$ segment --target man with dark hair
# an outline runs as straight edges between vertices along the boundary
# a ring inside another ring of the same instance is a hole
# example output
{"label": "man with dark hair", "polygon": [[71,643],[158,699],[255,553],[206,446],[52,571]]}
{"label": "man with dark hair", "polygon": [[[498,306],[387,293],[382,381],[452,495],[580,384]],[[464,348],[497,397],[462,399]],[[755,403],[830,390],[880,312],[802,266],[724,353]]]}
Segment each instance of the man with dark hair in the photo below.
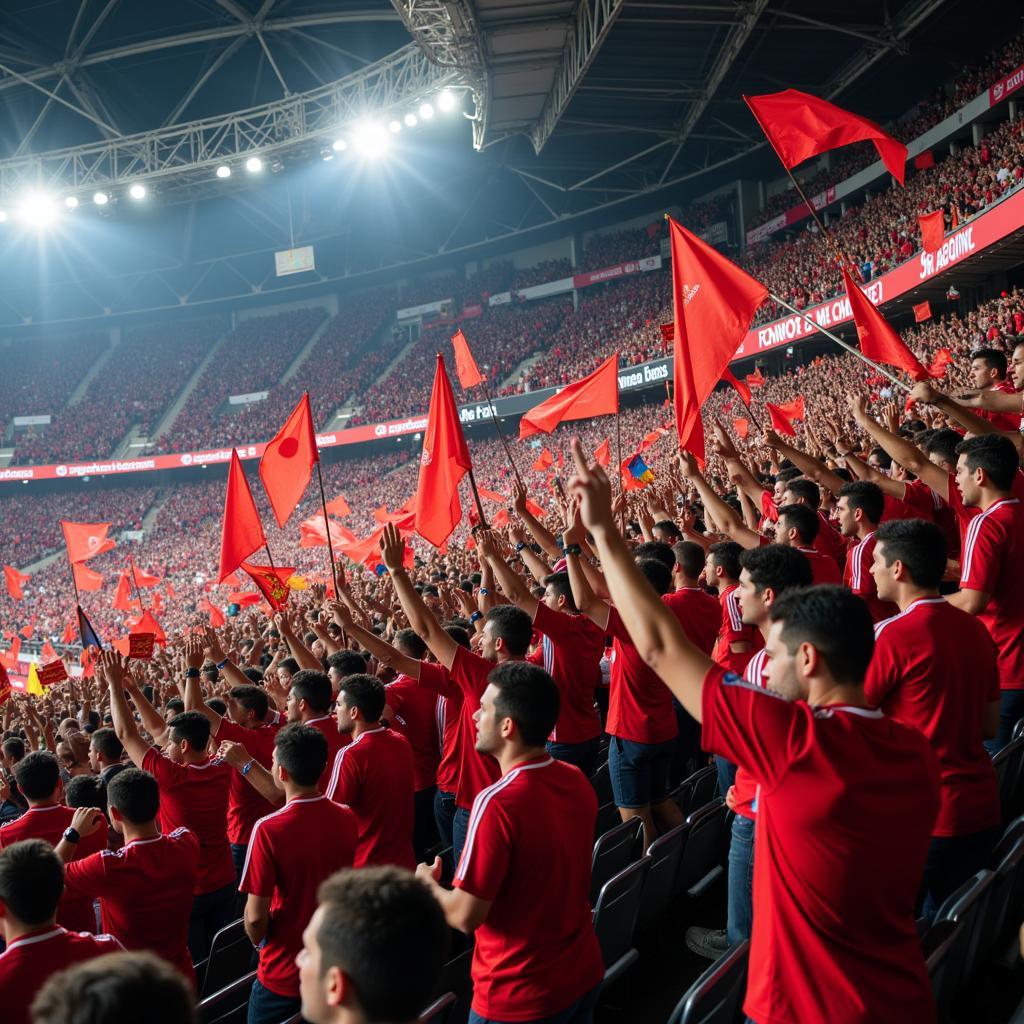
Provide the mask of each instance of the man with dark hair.
{"label": "man with dark hair", "polygon": [[392,864],[412,869],[415,863],[412,845],[414,814],[415,775],[412,750],[405,737],[381,724],[385,701],[384,685],[372,675],[350,675],[342,681],[336,711],[339,730],[352,738],[351,742],[337,753],[326,792],[329,799],[353,808],[358,824],[358,841],[354,866],[361,867],[368,864]]}
{"label": "man with dark hair", "polygon": [[106,955],[71,967],[52,976],[40,992],[31,1009],[31,1024],[123,1024],[143,1017],[148,1024],[195,1024],[197,1020],[192,992],[180,973],[160,958],[144,952],[120,952]]}
{"label": "man with dark hair", "polygon": [[[239,890],[248,895],[244,914],[246,934],[259,950],[259,965],[249,1004],[248,1024],[281,1024],[300,1009],[299,978],[296,957],[302,946],[302,931],[316,907],[317,887],[333,872],[353,864],[357,840],[356,816],[351,808],[334,803],[322,795],[318,785],[326,766],[328,745],[322,733],[314,727],[293,722],[276,733],[270,780],[285,800],[283,807],[254,823]],[[254,764],[247,775],[253,786],[264,771]]]}
{"label": "man with dark hair", "polygon": [[404,568],[404,542],[393,524],[385,524],[381,543],[382,560],[390,573],[395,592],[412,629],[424,640],[436,660],[448,673],[442,678],[420,676],[420,685],[437,685],[437,691],[451,700],[455,693],[459,693],[459,764],[455,796],[456,810],[453,822],[453,851],[457,857],[465,841],[470,809],[477,793],[498,779],[498,768],[494,759],[476,750],[474,715],[494,664],[512,660],[523,660],[528,652],[533,629],[529,616],[514,605],[501,605],[473,614],[484,622],[478,655],[460,645],[441,624],[416,591]]}
{"label": "man with dark hair", "polygon": [[589,777],[598,767],[601,724],[594,700],[595,687],[600,683],[600,664],[604,651],[604,632],[586,616],[580,614],[573,600],[570,580],[567,573],[555,573],[544,576],[544,598],[540,600],[532,595],[525,581],[502,557],[497,538],[491,531],[483,531],[477,537],[478,551],[493,571],[497,582],[511,602],[527,614],[542,637],[540,649],[526,660],[544,668],[555,681],[561,696],[560,715],[548,743],[548,750],[556,758],[576,765]]}
{"label": "man with dark hair", "polygon": [[[1012,396],[1017,400],[1019,410],[1020,397],[1011,381],[1007,379],[1008,362],[1005,353],[998,349],[987,347],[974,350],[971,354],[970,379],[972,387],[979,392]],[[1011,412],[1001,412],[980,408],[977,414],[992,423],[998,431],[1017,431],[1020,416]]]}
{"label": "man with dark hair", "polygon": [[287,722],[297,722],[311,726],[323,734],[327,743],[328,753],[325,771],[320,781],[320,792],[326,792],[331,767],[339,750],[349,742],[349,737],[339,732],[336,719],[331,713],[333,698],[332,685],[327,673],[304,669],[293,674],[286,704]]}
{"label": "man with dark hair", "polygon": [[715,662],[742,676],[749,660],[764,644],[760,630],[743,621],[738,590],[741,569],[740,556],[744,549],[739,543],[730,540],[714,543],[708,550],[705,574],[709,585],[717,589],[721,612],[721,622],[715,645],[711,656]]}
{"label": "man with dark hair", "polygon": [[946,897],[986,865],[1000,833],[1000,806],[997,778],[982,740],[996,736],[999,724],[1000,694],[995,645],[984,626],[974,617],[958,609],[938,594],[946,563],[945,539],[936,524],[910,519],[885,523],[879,526],[872,570],[880,597],[896,602],[901,613],[877,624],[875,651],[865,684],[866,698],[886,713],[918,729],[929,739],[938,758],[941,776],[939,817],[934,826],[924,880],[924,915],[931,919]]}
{"label": "man with dark hair", "polygon": [[503,778],[477,795],[471,815],[469,835],[450,891],[440,887],[441,860],[419,866],[416,874],[432,888],[450,926],[475,935],[472,975],[474,992],[469,1022],[561,1020],[589,1024],[604,974],[600,948],[593,930],[589,900],[590,866],[598,800],[585,777],[575,768],[550,757],[543,745],[559,713],[559,691],[548,673],[533,665],[509,662],[493,668],[476,715],[478,749],[498,759]]}
{"label": "man with dark hair", "polygon": [[782,595],[770,611],[768,688],[752,687],[698,653],[640,576],[615,526],[609,481],[601,469],[588,466],[578,443],[573,443],[577,474],[569,485],[599,552],[610,592],[639,648],[689,712],[702,721],[705,746],[750,770],[762,792],[758,810],[758,855],[755,859],[755,908],[744,1013],[754,1021],[894,1022],[934,1019],[935,1006],[915,924],[915,902],[939,802],[937,761],[925,736],[867,706],[862,683],[873,649],[873,624],[865,604],[842,587],[815,587]]}
{"label": "man with dark hair", "polygon": [[885,499],[880,487],[868,481],[858,480],[844,484],[839,491],[838,516],[842,535],[855,540],[848,549],[843,582],[856,595],[864,599],[875,622],[892,616],[897,610],[893,603],[879,599],[871,573],[876,531],[884,513]]}
{"label": "man with dark hair", "polygon": [[[58,762],[50,751],[35,751],[25,756],[15,767],[15,776],[20,790],[28,804],[28,810],[20,817],[0,827],[0,850],[25,839],[41,839],[55,847],[73,819],[74,811],[62,803],[63,789]],[[92,932],[96,927],[96,919],[91,897],[78,897],[66,892],[59,905],[58,922],[71,931]],[[75,860],[107,848],[107,827],[105,819],[75,853]]]}
{"label": "man with dark hair", "polygon": [[450,946],[450,931],[436,900],[412,874],[391,866],[341,871],[321,884],[318,895],[319,904],[303,933],[303,947],[298,958],[302,999],[301,1016],[311,1024],[415,1024],[435,992]]}
{"label": "man with dark hair", "polygon": [[683,536],[682,532],[676,523],[670,519],[664,519],[653,524],[652,531],[655,541],[667,544],[673,547],[678,543],[683,540]]}
{"label": "man with dark hair", "polygon": [[197,837],[184,827],[162,835],[158,822],[160,795],[158,783],[150,773],[136,768],[127,768],[111,780],[107,788],[110,824],[124,839],[124,845],[114,853],[105,849],[74,861],[78,844],[97,829],[104,818],[99,808],[78,808],[55,851],[65,863],[67,891],[80,897],[101,900],[103,928],[130,950],[151,950],[176,966],[193,985],[195,976],[187,944],[191,905],[198,875],[200,852]]}
{"label": "man with dark hair", "polygon": [[28,1009],[35,995],[51,974],[77,962],[118,950],[122,947],[112,936],[70,932],[56,923],[57,908],[64,888],[64,867],[52,846],[40,839],[29,839],[13,844],[0,853],[0,932],[7,947],[0,955],[0,1004],[5,1024],[28,1024]]}
{"label": "man with dark hair", "polygon": [[637,562],[648,559],[656,561],[664,565],[671,573],[676,563],[675,555],[670,544],[659,541],[647,541],[636,546],[633,550],[634,556]]}
{"label": "man with dark hair", "polygon": [[824,555],[815,548],[815,540],[821,529],[821,522],[817,512],[805,504],[784,504],[778,508],[778,520],[776,528],[776,543],[794,547],[805,555],[811,567],[813,584],[840,584],[841,577],[837,563],[830,555]]}
{"label": "man with dark hair", "polygon": [[[199,842],[199,867],[189,921],[188,947],[195,963],[207,957],[215,933],[235,918],[235,874],[226,832],[227,814],[232,771],[223,761],[209,756],[210,721],[199,711],[184,712],[168,721],[169,741],[163,753],[141,738],[125,697],[126,661],[116,650],[100,651],[96,668],[108,682],[110,705],[116,736],[135,766],[152,774],[159,784],[161,797],[160,826],[167,834],[181,827],[189,829]],[[160,717],[131,682],[131,690],[137,709],[152,726]]]}
{"label": "man with dark hair", "polygon": [[340,688],[341,681],[350,675],[367,673],[367,660],[361,653],[350,650],[341,650],[330,654],[327,659],[328,669],[328,674],[332,687],[333,696],[336,697]]}
{"label": "man with dark hair", "polygon": [[[13,772],[15,766],[26,754],[25,741],[18,735],[6,737],[0,745],[0,826],[21,816],[28,809],[28,804],[16,782]],[[2,792],[6,784],[6,794]]]}
{"label": "man with dark hair", "polygon": [[93,772],[97,774],[104,786],[109,780],[126,766],[123,762],[124,748],[113,729],[106,726],[95,731],[91,734],[89,746],[89,762]]}

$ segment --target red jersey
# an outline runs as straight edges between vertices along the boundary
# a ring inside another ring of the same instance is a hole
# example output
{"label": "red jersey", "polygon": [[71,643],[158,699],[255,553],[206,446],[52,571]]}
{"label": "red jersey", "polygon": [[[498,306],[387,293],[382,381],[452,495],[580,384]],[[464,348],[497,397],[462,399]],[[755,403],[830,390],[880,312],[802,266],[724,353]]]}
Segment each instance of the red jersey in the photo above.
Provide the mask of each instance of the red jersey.
{"label": "red jersey", "polygon": [[938,806],[938,764],[925,736],[871,709],[836,705],[816,709],[801,701],[789,703],[714,666],[703,682],[703,738],[705,747],[750,771],[760,788],[756,818],[750,970],[744,1011],[762,1023],[828,1021],[832,1024],[891,1024],[935,1019],[935,1006],[915,924],[915,905]]}
{"label": "red jersey", "polygon": [[839,586],[842,582],[842,578],[837,564],[833,558],[823,555],[814,548],[800,547],[796,549],[804,554],[809,561],[812,575],[812,585],[834,584]]}
{"label": "red jersey", "polygon": [[939,814],[932,833],[936,836],[964,836],[998,825],[1001,814],[997,780],[990,757],[982,743],[983,719],[987,703],[1001,699],[995,647],[984,626],[974,617],[954,607],[942,597],[917,600],[903,612],[875,626],[876,644],[865,682],[865,694],[871,703],[927,736],[938,758],[941,778]]}
{"label": "red jersey", "polygon": [[396,680],[386,686],[386,701],[395,714],[394,726],[407,738],[412,750],[414,761],[414,783],[416,792],[435,786],[441,750],[437,725],[437,695],[429,690],[418,685],[417,681],[406,675],[399,675]]}
{"label": "red jersey", "polygon": [[[227,821],[227,833],[230,843],[237,845],[248,845],[253,824],[275,808],[238,772],[231,772]],[[223,717],[214,737],[219,741],[226,740],[243,744],[250,756],[269,771],[271,764],[278,725],[264,725],[254,729],[247,729]]]}
{"label": "red jersey", "polygon": [[546,756],[520,764],[477,796],[471,814],[465,844],[453,885],[491,903],[486,919],[476,930],[472,968],[473,990],[472,1010],[484,1018],[503,1021],[528,1021],[560,1013],[601,982],[604,971],[600,949],[593,929],[589,895],[591,861],[597,802],[592,786],[577,768]]}
{"label": "red jersey", "polygon": [[436,775],[438,789],[454,795],[457,787],[460,752],[462,691],[452,684],[448,670],[442,665],[432,662],[420,661],[418,684],[436,695],[435,716],[441,748],[441,756]]}
{"label": "red jersey", "polygon": [[663,596],[663,601],[675,614],[690,642],[705,654],[710,655],[714,647],[721,623],[721,606],[716,598],[699,587],[688,587],[679,589]]}
{"label": "red jersey", "polygon": [[392,864],[411,869],[415,867],[412,845],[414,810],[414,770],[412,749],[404,737],[383,726],[362,733],[337,754],[326,796],[335,802],[348,805],[355,814],[358,831],[355,866],[360,867],[370,864]]}
{"label": "red jersey", "polygon": [[819,528],[815,538],[813,547],[820,555],[832,559],[840,569],[845,562],[847,547],[845,540],[837,530],[828,515],[822,509],[816,510],[819,520]]}
{"label": "red jersey", "polygon": [[931,506],[931,516],[922,515],[921,518],[932,519],[941,529],[946,539],[948,558],[959,558],[960,546],[960,534],[957,516],[948,503],[928,485],[919,479],[905,483],[905,500],[915,508],[922,508],[929,502]]}
{"label": "red jersey", "polygon": [[334,761],[339,750],[350,742],[350,736],[339,732],[335,716],[329,713],[322,716],[308,720],[304,724],[316,729],[322,733],[327,741],[327,760],[319,783],[320,793],[326,793]]}
{"label": "red jersey", "polygon": [[170,834],[130,841],[117,851],[104,850],[66,865],[66,887],[81,898],[99,897],[101,901],[103,930],[116,937],[127,950],[150,950],[177,967],[194,984],[195,977],[187,944],[188,927],[199,864],[199,842],[189,829],[180,828]]}
{"label": "red jersey", "polygon": [[[989,421],[1000,431],[1017,431],[1021,418],[1021,413],[1007,413],[979,408],[975,410],[976,414]],[[1010,381],[1004,380],[990,387],[989,391],[1003,394],[1018,395],[1017,390]]]}
{"label": "red jersey", "polygon": [[987,628],[997,647],[1001,689],[1012,690],[1024,689],[1024,508],[1017,497],[998,500],[985,511],[971,519],[966,531],[962,554],[960,587],[991,594],[987,606],[977,617]]}
{"label": "red jersey", "polygon": [[[60,804],[30,807],[22,816],[0,827],[0,850],[19,841],[32,838],[42,839],[54,847],[60,842],[64,832],[71,824],[75,809]],[[77,897],[65,890],[58,907],[57,921],[59,925],[76,932],[95,932],[96,918],[91,895],[86,897]],[[108,826],[105,818],[92,834],[81,839],[73,853],[72,860],[76,861],[107,848]]]}
{"label": "red jersey", "polygon": [[542,634],[540,650],[537,657],[528,659],[542,666],[555,681],[560,692],[560,708],[558,720],[550,738],[552,742],[575,744],[594,739],[601,734],[601,725],[594,699],[594,692],[600,681],[600,662],[604,652],[604,631],[586,616],[553,610],[540,600],[534,619],[535,628]]}
{"label": "red jersey", "polygon": [[235,872],[227,837],[226,824],[230,784],[235,772],[225,761],[208,758],[204,763],[195,765],[177,764],[155,749],[150,747],[144,758],[142,767],[156,777],[160,790],[160,828],[166,834],[180,827],[188,828],[198,838],[200,854],[195,894],[201,895],[235,883]]}
{"label": "red jersey", "polygon": [[38,992],[51,975],[67,967],[110,953],[121,951],[123,947],[113,936],[71,932],[57,926],[21,936],[10,943],[0,955],[0,1004],[5,1024],[30,1024],[29,1008]]}
{"label": "red jersey", "polygon": [[[737,766],[733,787],[733,812],[755,821],[758,786],[751,774],[741,767]],[[770,658],[764,646],[749,660],[745,672],[741,677],[751,685],[763,689],[767,688],[768,669]]]}
{"label": "red jersey", "polygon": [[843,579],[843,583],[856,595],[862,598],[867,604],[873,619],[876,623],[895,614],[900,610],[894,603],[880,600],[877,595],[877,589],[871,571],[876,540],[874,530],[849,549]]}
{"label": "red jersey", "polygon": [[270,899],[270,920],[264,943],[260,946],[257,976],[261,984],[276,994],[286,997],[299,997],[299,972],[294,959],[303,946],[302,933],[317,906],[317,889],[322,882],[337,870],[353,866],[357,841],[356,817],[350,808],[333,802],[322,795],[292,798],[280,809],[258,820],[253,827],[238,891]]}
{"label": "red jersey", "polygon": [[[721,609],[721,622],[715,646],[711,656],[713,660],[724,668],[742,676],[748,662],[756,651],[763,647],[764,642],[759,630],[752,626],[743,623],[739,601],[738,586],[734,584],[723,589],[719,597]],[[734,643],[748,643],[749,649],[743,652],[733,652],[730,647]]]}

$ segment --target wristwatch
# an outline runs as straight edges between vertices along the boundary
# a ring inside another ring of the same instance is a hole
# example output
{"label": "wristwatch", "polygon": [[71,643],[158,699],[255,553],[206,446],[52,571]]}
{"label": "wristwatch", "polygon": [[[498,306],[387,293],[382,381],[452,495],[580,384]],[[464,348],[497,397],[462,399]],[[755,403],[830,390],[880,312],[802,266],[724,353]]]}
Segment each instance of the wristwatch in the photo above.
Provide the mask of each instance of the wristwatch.
{"label": "wristwatch", "polygon": [[483,614],[478,610],[472,613],[469,620],[471,624],[476,622],[483,618]]}
{"label": "wristwatch", "polygon": [[225,657],[223,660],[218,663],[216,663],[216,667],[218,671],[222,671],[229,662],[229,658]]}
{"label": "wristwatch", "polygon": [[515,550],[517,553],[520,552],[527,546],[525,542],[517,542],[515,545]]}
{"label": "wristwatch", "polygon": [[569,544],[564,547],[563,552],[565,556],[580,556],[582,553],[581,545],[577,544]]}
{"label": "wristwatch", "polygon": [[255,762],[255,759],[250,759],[240,770],[243,777],[247,776],[251,770]]}
{"label": "wristwatch", "polygon": [[190,679],[195,678],[199,678],[201,673],[197,668],[190,667],[185,671],[186,678]]}
{"label": "wristwatch", "polygon": [[76,844],[80,841],[81,837],[80,833],[73,827],[70,826],[66,828],[63,834],[63,838],[72,844]]}

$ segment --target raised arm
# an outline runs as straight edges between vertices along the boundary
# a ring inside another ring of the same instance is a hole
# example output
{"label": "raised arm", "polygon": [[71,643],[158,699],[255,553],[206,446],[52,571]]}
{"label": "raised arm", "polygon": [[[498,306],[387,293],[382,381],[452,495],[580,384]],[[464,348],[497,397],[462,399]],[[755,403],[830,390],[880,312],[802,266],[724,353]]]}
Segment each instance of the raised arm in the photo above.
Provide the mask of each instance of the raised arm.
{"label": "raised arm", "polygon": [[168,727],[164,718],[147,698],[131,673],[127,672],[124,676],[123,681],[124,689],[128,691],[144,728],[156,746],[162,746],[167,737]]}
{"label": "raised arm", "polygon": [[578,440],[573,441],[573,453],[577,474],[570,482],[570,491],[579,499],[584,523],[594,538],[615,605],[641,657],[657,673],[688,712],[699,722],[702,718],[702,681],[714,663],[688,641],[676,618],[643,576],[616,528],[611,508],[611,484],[600,466],[589,467]]}
{"label": "raised arm", "polygon": [[826,465],[818,459],[783,441],[774,430],[766,429],[764,435],[765,443],[776,450],[796,466],[807,477],[834,494],[838,494],[845,482],[842,477],[828,469]]}
{"label": "raised arm", "polygon": [[544,578],[551,573],[551,565],[538,555],[527,542],[525,528],[513,524],[510,529],[510,536],[525,566],[536,582],[542,583]]}
{"label": "raised arm", "polygon": [[336,623],[381,663],[415,679],[419,678],[421,661],[403,654],[395,647],[355,622],[348,608],[339,602],[329,602],[327,607],[332,614]]}
{"label": "raised arm", "polygon": [[555,537],[527,508],[527,494],[524,486],[517,481],[513,485],[513,497],[514,509],[530,533],[545,552],[554,559],[558,560],[562,556]]}
{"label": "raised arm", "polygon": [[127,702],[124,692],[125,659],[116,651],[104,649],[98,656],[97,667],[102,673],[109,688],[111,714],[116,735],[134,764],[141,769],[146,754],[150,749],[150,745],[142,739]]}
{"label": "raised arm", "polygon": [[[565,560],[574,602],[579,611],[588,617],[598,626],[603,629],[607,628],[610,615],[610,609],[608,603],[596,595],[585,572],[585,564],[581,557],[569,554]],[[576,516],[563,535],[563,542],[566,547],[577,544],[585,537],[586,531],[577,511]]]}
{"label": "raised arm", "polygon": [[[978,435],[996,433],[1009,437],[1020,447],[1021,437],[1019,431],[1004,431],[989,420],[979,415],[953,399],[936,391],[928,382],[920,382],[912,389],[910,397],[916,401],[934,405],[949,417],[957,421],[967,432]],[[1021,401],[1020,396],[1006,396],[1016,399],[1019,411]]]}
{"label": "raised arm", "polygon": [[760,546],[761,540],[760,534],[746,526],[734,509],[725,502],[710,485],[699,471],[695,459],[691,453],[682,450],[679,456],[680,470],[684,478],[690,481],[698,492],[706,509],[712,516],[722,531],[745,548],[754,548]]}
{"label": "raised arm", "polygon": [[523,580],[503,559],[499,550],[497,538],[492,531],[479,531],[476,538],[478,549],[481,559],[485,560],[493,572],[496,581],[511,602],[519,607],[533,618],[539,603]]}
{"label": "raised arm", "polygon": [[274,618],[274,622],[300,668],[315,671],[323,671],[323,665],[319,660],[297,635],[288,616],[284,613],[278,613]]}
{"label": "raised arm", "polygon": [[242,743],[223,741],[218,748],[218,756],[240,773],[252,787],[271,804],[279,805],[284,803],[285,795],[275,784],[272,774],[250,755]]}

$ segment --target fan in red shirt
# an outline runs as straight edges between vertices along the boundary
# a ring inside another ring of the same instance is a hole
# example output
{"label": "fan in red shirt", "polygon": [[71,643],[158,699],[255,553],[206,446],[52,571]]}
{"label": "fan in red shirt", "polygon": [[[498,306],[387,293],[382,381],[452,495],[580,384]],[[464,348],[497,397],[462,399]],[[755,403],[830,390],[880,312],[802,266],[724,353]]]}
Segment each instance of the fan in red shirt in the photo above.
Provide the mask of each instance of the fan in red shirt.
{"label": "fan in red shirt", "polygon": [[439,886],[441,861],[420,865],[416,874],[432,887],[451,926],[475,935],[472,969],[473,995],[471,1019],[530,1022],[559,1016],[565,1020],[590,1020],[604,974],[601,952],[593,929],[589,902],[590,862],[598,801],[588,781],[577,768],[550,757],[544,744],[559,715],[559,690],[547,673],[533,665],[508,662],[494,668],[476,714],[477,746],[499,760],[501,779],[478,794],[473,806],[467,840],[450,891]]}
{"label": "fan in red shirt", "polygon": [[[73,809],[61,803],[63,791],[58,762],[50,751],[35,751],[22,758],[15,767],[14,774],[18,787],[29,805],[28,810],[19,818],[0,827],[0,849],[30,838],[41,839],[55,847],[74,817]],[[96,930],[96,919],[91,897],[82,897],[65,891],[58,909],[58,924],[72,931],[91,932]],[[107,848],[108,827],[105,818],[75,852],[72,858],[76,860]]]}
{"label": "fan in red shirt", "polygon": [[924,876],[924,913],[930,920],[948,895],[987,864],[1000,834],[1001,812],[996,774],[982,740],[997,735],[1000,698],[995,646],[982,623],[940,597],[938,588],[946,566],[945,540],[939,527],[921,520],[901,520],[879,526],[872,570],[880,596],[898,603],[900,614],[877,624],[875,650],[865,683],[866,698],[887,714],[920,730],[929,740],[938,757],[941,776],[940,806]]}
{"label": "fan in red shirt", "polygon": [[64,867],[52,846],[40,839],[29,839],[7,846],[0,855],[0,931],[7,947],[0,955],[0,1004],[5,1024],[29,1024],[29,1009],[35,996],[48,977],[68,966],[121,949],[120,943],[113,936],[68,931],[56,923],[58,903],[64,888]]}
{"label": "fan in red shirt", "polygon": [[543,668],[555,681],[561,696],[559,719],[548,741],[548,749],[552,756],[577,766],[588,776],[597,770],[601,725],[594,699],[594,691],[600,679],[600,663],[604,650],[604,633],[589,618],[580,614],[574,603],[568,575],[563,572],[543,576],[544,598],[538,600],[524,581],[501,556],[497,536],[490,531],[481,531],[476,538],[480,555],[493,569],[496,580],[510,600],[530,617],[541,638],[540,649],[526,660]]}
{"label": "fan in red shirt", "polygon": [[[1012,382],[1007,379],[1007,360],[1004,351],[992,348],[980,348],[971,353],[970,376],[972,386],[980,392],[988,391],[1017,397],[1019,403],[1020,398]],[[999,431],[1014,431],[1018,429],[1019,417],[1012,412],[999,412],[981,408],[977,414],[987,420]]]}
{"label": "fan in red shirt", "polygon": [[875,541],[875,532],[882,518],[884,509],[884,497],[878,485],[862,480],[845,483],[840,490],[838,506],[840,528],[843,535],[854,540],[848,551],[843,582],[854,594],[864,599],[875,622],[893,616],[899,609],[890,601],[883,601],[878,596],[871,570]]}
{"label": "fan in red shirt", "polygon": [[157,823],[160,808],[159,787],[153,775],[136,768],[127,768],[110,781],[107,792],[111,826],[125,838],[123,848],[113,852],[104,850],[78,860],[73,860],[79,841],[94,833],[103,817],[98,808],[79,808],[56,850],[66,866],[66,889],[81,898],[100,898],[104,931],[114,935],[127,950],[151,950],[172,964],[194,985],[195,977],[187,944],[190,911],[198,873],[200,852],[197,837],[184,827],[163,835]]}
{"label": "fan in red shirt", "polygon": [[821,521],[817,513],[805,504],[782,505],[778,511],[778,521],[776,529],[776,542],[787,546],[791,546],[802,552],[810,564],[813,584],[840,584],[842,580],[837,564],[831,556],[821,554],[814,546],[815,539],[821,531]]}
{"label": "fan in red shirt", "polygon": [[734,541],[722,541],[711,545],[708,552],[705,574],[709,584],[718,588],[721,611],[721,623],[711,660],[742,676],[747,663],[756,651],[763,647],[763,638],[759,630],[753,625],[746,624],[743,620],[739,599],[740,556],[743,550],[742,546]]}
{"label": "fan in red shirt", "polygon": [[318,886],[335,871],[353,865],[357,842],[357,822],[353,811],[326,798],[319,790],[319,782],[327,763],[327,743],[319,729],[294,722],[276,733],[271,780],[286,801],[282,808],[257,821],[253,828],[239,891],[248,894],[244,915],[246,934],[259,951],[259,966],[250,999],[248,1024],[279,1024],[300,1010],[299,971],[295,960],[302,947],[302,932],[316,908]]}
{"label": "fan in red shirt", "polygon": [[[198,838],[200,854],[199,867],[189,925],[189,947],[194,963],[207,957],[215,933],[235,918],[235,874],[226,832],[226,819],[232,770],[225,762],[209,757],[210,722],[199,712],[186,712],[172,718],[168,724],[169,741],[164,754],[147,743],[140,735],[125,698],[126,662],[119,653],[110,650],[101,652],[96,665],[108,684],[112,719],[116,734],[133,763],[156,777],[161,795],[160,825],[165,834],[185,826]],[[161,716],[132,683],[133,699],[149,729],[157,730]]]}
{"label": "fan in red shirt", "polygon": [[286,720],[291,723],[297,722],[311,726],[322,733],[328,745],[328,757],[324,772],[319,782],[320,792],[325,792],[329,781],[330,769],[339,750],[349,742],[349,737],[339,732],[336,720],[330,709],[334,698],[330,677],[325,673],[303,668],[292,676],[286,704]]}
{"label": "fan in red shirt", "polygon": [[414,810],[414,765],[412,749],[404,736],[380,724],[385,705],[384,685],[373,676],[356,674],[346,677],[341,684],[336,711],[339,729],[352,737],[351,743],[341,749],[336,756],[326,794],[329,799],[348,806],[354,811],[358,827],[358,840],[354,865],[391,864],[411,869],[415,864],[412,845]]}
{"label": "fan in red shirt", "polygon": [[[589,467],[578,442],[573,442],[577,473],[568,488],[580,500],[584,522],[595,540],[609,590],[635,642],[678,699],[703,724],[705,745],[749,770],[760,787],[754,872],[754,912],[745,1013],[755,1021],[820,1021],[884,1024],[934,1018],[935,1007],[915,924],[914,908],[939,803],[937,761],[925,736],[867,707],[862,684],[873,646],[872,620],[863,602],[841,587],[817,587],[783,595],[770,613],[768,690],[750,686],[696,651],[639,572],[617,530],[611,506],[611,485],[600,467]],[[899,780],[897,785],[879,785],[879,779]]]}

